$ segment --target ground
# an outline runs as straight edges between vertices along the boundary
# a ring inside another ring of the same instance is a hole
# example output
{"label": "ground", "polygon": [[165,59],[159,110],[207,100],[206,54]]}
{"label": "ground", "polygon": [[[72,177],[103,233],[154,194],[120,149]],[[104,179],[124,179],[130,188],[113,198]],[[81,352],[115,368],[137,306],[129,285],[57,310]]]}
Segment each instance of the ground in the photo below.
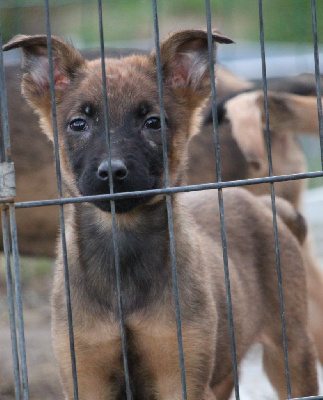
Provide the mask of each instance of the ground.
{"label": "ground", "polygon": [[[50,290],[52,278],[52,272],[53,260],[39,260],[24,258],[21,261],[23,272],[22,276],[23,288],[24,317],[28,372],[30,395],[30,399],[37,400],[48,400],[61,399],[62,395],[58,381],[58,376],[55,364],[51,345],[50,326]],[[7,307],[6,284],[3,268],[1,268],[0,281],[0,394],[1,400],[9,400],[14,399],[14,392],[11,345],[9,326],[9,316]],[[3,258],[0,265],[4,265]]]}

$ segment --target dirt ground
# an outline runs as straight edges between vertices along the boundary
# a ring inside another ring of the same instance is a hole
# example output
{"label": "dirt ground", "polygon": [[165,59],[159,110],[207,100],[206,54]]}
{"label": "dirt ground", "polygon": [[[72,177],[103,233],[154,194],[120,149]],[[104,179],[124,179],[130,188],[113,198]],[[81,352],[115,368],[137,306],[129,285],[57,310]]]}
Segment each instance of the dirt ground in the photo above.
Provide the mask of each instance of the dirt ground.
{"label": "dirt ground", "polygon": [[[51,269],[53,264],[52,260],[23,259],[22,264],[22,281],[24,312],[24,320],[30,399],[35,400],[47,400],[62,399],[62,393],[60,387],[51,344],[50,325],[50,292],[52,277]],[[3,267],[3,257],[1,261],[0,286],[0,400],[11,400],[15,399],[10,335],[9,324],[8,304],[6,292],[6,285]]]}

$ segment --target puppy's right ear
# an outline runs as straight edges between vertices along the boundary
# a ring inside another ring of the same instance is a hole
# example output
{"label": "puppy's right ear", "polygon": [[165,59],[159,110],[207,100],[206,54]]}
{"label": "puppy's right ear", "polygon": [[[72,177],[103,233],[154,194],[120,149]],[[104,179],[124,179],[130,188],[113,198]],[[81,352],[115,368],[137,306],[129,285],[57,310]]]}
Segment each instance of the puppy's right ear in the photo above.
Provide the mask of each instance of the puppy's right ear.
{"label": "puppy's right ear", "polygon": [[[50,95],[50,79],[49,64],[47,44],[47,37],[43,35],[30,36],[18,35],[2,47],[4,51],[10,50],[16,48],[20,48],[22,52],[22,63],[24,72],[22,87],[22,92],[34,109],[38,112],[46,108],[51,106]],[[53,36],[51,39],[53,64],[54,84],[56,95],[56,103],[60,101],[61,95],[70,85],[76,73],[85,63],[85,61],[79,52],[72,46],[61,39]]]}
{"label": "puppy's right ear", "polygon": [[[160,49],[164,83],[173,91],[181,102],[194,104],[195,107],[200,106],[211,95],[208,44],[207,32],[202,30],[182,30],[173,33],[161,42]],[[213,30],[212,34],[213,56],[215,61],[216,43],[220,43],[229,44],[234,42],[230,39]],[[155,65],[156,63],[156,55],[154,50],[151,56]]]}

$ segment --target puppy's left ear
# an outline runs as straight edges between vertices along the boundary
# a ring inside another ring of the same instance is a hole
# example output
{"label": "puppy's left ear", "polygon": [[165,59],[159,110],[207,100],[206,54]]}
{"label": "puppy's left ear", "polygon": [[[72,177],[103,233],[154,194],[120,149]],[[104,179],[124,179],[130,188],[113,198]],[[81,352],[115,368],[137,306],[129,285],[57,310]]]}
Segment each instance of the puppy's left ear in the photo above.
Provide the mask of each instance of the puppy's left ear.
{"label": "puppy's left ear", "polygon": [[[46,35],[38,35],[32,36],[18,35],[2,47],[4,51],[18,48],[22,50],[22,64],[24,72],[22,87],[23,94],[35,110],[39,112],[45,108],[50,106],[50,67],[48,58],[47,39]],[[51,39],[53,64],[54,86],[56,93],[56,102],[59,102],[63,92],[69,88],[78,71],[83,67],[85,61],[79,52],[72,46],[68,43],[57,37],[53,36]]]}
{"label": "puppy's left ear", "polygon": [[[178,96],[183,97],[184,100],[189,101],[195,98],[200,101],[204,101],[210,94],[210,82],[209,61],[207,32],[200,30],[183,30],[172,34],[160,44],[163,78],[166,85],[177,92]],[[216,43],[233,43],[232,40],[214,31],[212,35],[213,47],[213,57],[215,58]],[[154,52],[152,55],[154,62],[156,57]]]}

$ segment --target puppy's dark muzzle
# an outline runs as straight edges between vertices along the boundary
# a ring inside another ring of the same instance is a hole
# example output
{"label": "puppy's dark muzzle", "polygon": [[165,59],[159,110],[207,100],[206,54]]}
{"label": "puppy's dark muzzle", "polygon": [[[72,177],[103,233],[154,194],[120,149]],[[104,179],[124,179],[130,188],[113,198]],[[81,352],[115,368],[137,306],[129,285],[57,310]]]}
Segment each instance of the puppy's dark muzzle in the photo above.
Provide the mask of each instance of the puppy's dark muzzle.
{"label": "puppy's dark muzzle", "polygon": [[[128,170],[126,166],[122,160],[118,159],[112,159],[111,162],[111,175],[114,183],[121,183],[128,175]],[[109,161],[105,160],[99,165],[97,172],[97,176],[99,180],[104,181],[108,181],[109,179]]]}
{"label": "puppy's dark muzzle", "polygon": [[[146,185],[142,186],[142,181],[138,187],[135,177],[132,170],[128,168],[124,161],[118,158],[112,158],[110,164],[108,159],[104,159],[99,165],[95,173],[96,181],[96,190],[93,192],[97,194],[109,193],[109,177],[110,173],[109,170],[111,167],[111,175],[113,183],[113,189],[114,193],[123,192],[130,192],[135,190],[150,189],[150,185]],[[138,205],[148,200],[146,197],[140,198],[131,198],[119,199],[115,201],[115,209],[117,213],[127,212],[134,208]],[[94,204],[104,211],[111,212],[111,206],[110,201],[95,201]]]}
{"label": "puppy's dark muzzle", "polygon": [[[123,151],[128,154],[124,157],[117,155],[112,156],[110,161],[106,155],[96,155],[101,152],[99,148],[95,148],[95,157],[92,153],[88,154],[89,157],[84,164],[84,168],[78,179],[78,186],[81,194],[85,196],[104,195],[110,193],[111,183],[114,194],[149,190],[159,188],[159,174],[151,170],[149,160],[146,154],[135,150],[139,148],[135,146],[133,151]],[[140,205],[149,202],[153,195],[142,195],[128,196],[116,199],[114,202],[115,209],[117,213],[122,213],[130,211]],[[104,211],[111,212],[111,203],[109,199],[100,199],[93,201],[94,205]]]}

